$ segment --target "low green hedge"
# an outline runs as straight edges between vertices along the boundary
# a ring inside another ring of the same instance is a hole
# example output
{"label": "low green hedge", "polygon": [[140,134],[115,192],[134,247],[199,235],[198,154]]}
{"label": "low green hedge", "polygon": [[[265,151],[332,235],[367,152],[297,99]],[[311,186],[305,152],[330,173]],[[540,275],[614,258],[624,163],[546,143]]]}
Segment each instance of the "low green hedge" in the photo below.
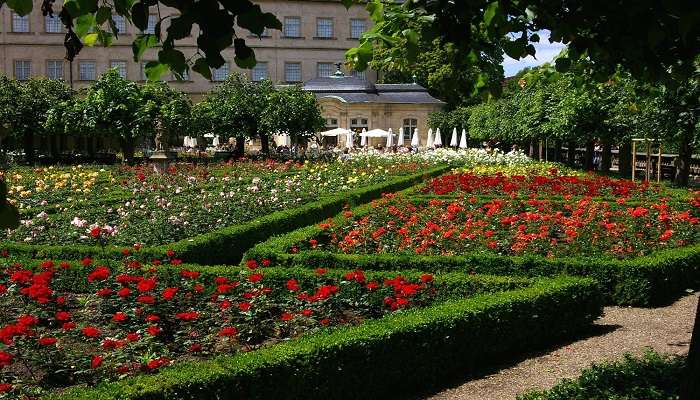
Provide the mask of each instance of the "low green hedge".
{"label": "low green hedge", "polygon": [[[275,234],[288,232],[304,226],[322,221],[340,212],[346,205],[355,206],[380,197],[382,193],[398,191],[412,186],[428,177],[436,176],[448,170],[446,165],[418,173],[393,179],[389,181],[367,187],[357,189],[313,202],[292,209],[279,211],[239,225],[226,227],[170,244],[143,248],[138,254],[143,259],[160,258],[168,249],[176,251],[179,257],[189,262],[201,264],[232,264],[240,261],[245,251]],[[89,256],[107,258],[120,258],[122,247],[110,246],[103,249],[97,246],[83,245],[54,246],[48,245],[34,245],[4,241],[0,246],[12,254],[33,258],[77,259]]]}
{"label": "low green hedge", "polygon": [[184,363],[167,368],[156,374],[132,377],[122,381],[72,389],[45,397],[51,400],[104,400],[211,399],[232,398],[255,399],[324,399],[399,398],[438,386],[451,378],[478,371],[489,365],[509,359],[525,350],[540,348],[586,328],[602,312],[602,297],[594,280],[569,277],[559,277],[554,279],[535,279],[530,286],[513,290],[445,301],[430,307],[395,313],[380,319],[367,321],[357,326],[331,329],[267,347],[256,351],[202,361]]}
{"label": "low green hedge", "polygon": [[[591,277],[601,282],[609,304],[648,306],[663,304],[676,298],[687,290],[700,290],[700,243],[680,248],[660,250],[649,255],[625,260],[600,257],[586,257],[548,258],[540,256],[503,256],[487,253],[477,253],[455,256],[426,256],[411,254],[377,254],[373,255],[345,254],[319,250],[303,250],[291,255],[288,250],[296,244],[305,242],[321,233],[322,229],[315,225],[299,229],[284,235],[277,236],[252,248],[245,254],[244,259],[269,259],[274,266],[304,265],[310,267],[347,268],[357,268],[365,270],[391,270],[400,265],[405,268],[432,272],[445,271],[465,271],[483,274],[534,276],[552,276],[562,274]],[[368,211],[370,206],[366,205],[353,210],[355,217]]]}
{"label": "low green hedge", "polygon": [[679,398],[679,391],[685,363],[685,358],[660,355],[652,351],[648,351],[642,357],[635,357],[629,354],[625,355],[623,360],[617,362],[594,365],[585,371],[577,379],[566,379],[549,390],[543,391],[535,391],[519,396],[517,400],[565,400],[578,399],[595,400],[624,399],[667,400]]}

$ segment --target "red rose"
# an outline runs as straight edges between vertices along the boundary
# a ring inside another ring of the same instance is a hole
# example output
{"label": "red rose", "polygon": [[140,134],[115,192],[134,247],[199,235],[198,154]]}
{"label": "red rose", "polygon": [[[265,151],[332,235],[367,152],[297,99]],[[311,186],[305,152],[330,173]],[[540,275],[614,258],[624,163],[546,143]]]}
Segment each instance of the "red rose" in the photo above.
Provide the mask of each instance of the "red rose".
{"label": "red rose", "polygon": [[237,335],[238,331],[235,327],[225,327],[220,330],[218,336],[223,337],[229,337]]}
{"label": "red rose", "polygon": [[180,265],[184,262],[180,259],[171,259],[170,264],[173,265]]}
{"label": "red rose", "polygon": [[63,311],[58,311],[55,316],[56,320],[61,321],[67,321],[71,319],[71,315],[69,312]]}
{"label": "red rose", "polygon": [[127,340],[131,342],[134,342],[140,340],[140,335],[137,333],[133,333],[133,332],[127,334]]}
{"label": "red rose", "polygon": [[64,261],[59,264],[59,265],[61,268],[65,270],[70,269],[70,264],[67,262]]}
{"label": "red rose", "polygon": [[199,277],[200,275],[200,273],[196,271],[192,271],[184,270],[184,269],[180,271],[180,276],[184,278],[191,279],[195,279]]}
{"label": "red rose", "polygon": [[369,290],[374,290],[378,288],[379,286],[380,285],[376,282],[372,281],[367,284],[366,287]]}
{"label": "red rose", "polygon": [[148,304],[153,304],[155,303],[155,299],[153,296],[145,295],[139,295],[136,300],[141,303]]}
{"label": "red rose", "polygon": [[286,286],[288,290],[292,291],[296,291],[300,290],[300,287],[298,283],[295,279],[291,279],[287,281]]}
{"label": "red rose", "polygon": [[249,278],[248,278],[250,282],[255,283],[259,282],[263,279],[263,275],[261,273],[257,273],[249,276]]}
{"label": "red rose", "polygon": [[106,280],[109,276],[110,272],[109,268],[108,268],[104,266],[97,266],[88,276],[88,282],[92,283],[93,281],[98,280]]}
{"label": "red rose", "polygon": [[2,351],[0,351],[0,368],[7,366],[11,364],[14,357],[12,354]]}
{"label": "red rose", "polygon": [[168,258],[171,258],[176,254],[174,250],[170,250],[170,249],[166,251],[166,254]]}
{"label": "red rose", "polygon": [[197,343],[193,343],[189,348],[188,351],[191,352],[200,352],[202,351],[202,347],[201,345]]}
{"label": "red rose", "polygon": [[112,318],[112,321],[117,322],[122,322],[127,320],[128,319],[128,315],[122,312],[118,312],[114,314]]}
{"label": "red rose", "polygon": [[246,263],[247,268],[251,269],[252,270],[257,269],[258,267],[257,261],[253,259],[249,260],[247,260]]}
{"label": "red rose", "polygon": [[131,291],[129,288],[124,287],[117,291],[118,296],[123,297],[121,298],[127,297],[130,295]]}
{"label": "red rose", "polygon": [[431,274],[422,274],[421,277],[421,281],[424,283],[432,282],[433,280],[433,275]]}
{"label": "red rose", "polygon": [[102,231],[100,227],[95,227],[90,230],[90,234],[93,238],[97,238],[100,236],[101,232]]}
{"label": "red rose", "polygon": [[101,331],[97,328],[89,326],[87,327],[86,327],[81,330],[84,335],[88,337],[96,338],[100,336],[101,335]]}
{"label": "red rose", "polygon": [[65,331],[68,331],[73,329],[76,327],[76,323],[71,321],[72,322],[67,322],[62,325],[62,329]]}
{"label": "red rose", "polygon": [[159,326],[152,325],[147,328],[147,332],[152,336],[156,336],[157,335],[161,332],[161,328],[157,327]]}
{"label": "red rose", "polygon": [[156,280],[152,278],[150,279],[144,279],[140,281],[137,285],[137,289],[141,292],[147,292],[155,288],[156,284]]}
{"label": "red rose", "polygon": [[176,314],[176,318],[181,320],[184,321],[193,321],[199,318],[199,313],[197,312],[182,312]]}
{"label": "red rose", "polygon": [[101,356],[97,355],[95,355],[92,359],[91,364],[91,368],[94,369],[95,369],[102,365],[103,359]]}
{"label": "red rose", "polygon": [[[4,383],[0,383],[0,393],[10,392],[9,391],[14,387],[10,384]],[[5,257],[6,257],[6,255],[2,256]]]}
{"label": "red rose", "polygon": [[249,311],[251,308],[251,303],[249,302],[242,302],[238,304],[239,311],[240,310],[244,312]]}
{"label": "red rose", "polygon": [[286,312],[283,312],[280,318],[283,321],[289,321],[293,319],[294,318],[294,314]]}
{"label": "red rose", "polygon": [[43,337],[38,340],[38,343],[43,346],[47,346],[54,345],[57,341],[57,339],[52,337]]}
{"label": "red rose", "polygon": [[318,268],[314,270],[317,275],[322,275],[326,273],[327,271],[326,269],[322,268]]}
{"label": "red rose", "polygon": [[163,289],[162,295],[163,299],[167,300],[171,300],[174,297],[178,290],[177,288],[170,287]]}
{"label": "red rose", "polygon": [[266,267],[270,266],[271,265],[271,261],[268,259],[263,259],[262,261],[261,259],[261,264]]}

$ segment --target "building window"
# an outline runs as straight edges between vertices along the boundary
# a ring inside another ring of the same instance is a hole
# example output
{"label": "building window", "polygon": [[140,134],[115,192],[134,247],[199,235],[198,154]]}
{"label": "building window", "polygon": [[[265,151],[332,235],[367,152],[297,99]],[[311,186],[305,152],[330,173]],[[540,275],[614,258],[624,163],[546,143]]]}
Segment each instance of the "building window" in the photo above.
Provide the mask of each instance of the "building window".
{"label": "building window", "polygon": [[356,132],[361,132],[363,128],[364,129],[368,129],[368,119],[366,118],[352,118],[350,124],[350,129]]}
{"label": "building window", "polygon": [[251,72],[251,80],[254,81],[259,81],[263,80],[268,79],[268,63],[266,62],[257,62],[257,64],[253,68]]}
{"label": "building window", "polygon": [[364,80],[366,79],[366,76],[365,71],[352,71],[351,74],[351,76]]}
{"label": "building window", "polygon": [[15,13],[12,13],[12,32],[21,33],[25,33],[29,32],[29,15],[21,16]]}
{"label": "building window", "polygon": [[329,129],[333,129],[338,127],[338,119],[334,118],[327,118],[326,121],[326,128]]}
{"label": "building window", "polygon": [[31,75],[31,60],[16,60],[14,64],[14,70],[15,79],[20,80],[28,80]]}
{"label": "building window", "polygon": [[64,79],[63,68],[63,60],[47,60],[47,76],[49,79],[58,80]]}
{"label": "building window", "polygon": [[301,82],[301,63],[293,62],[286,62],[285,65],[285,81],[292,83],[297,82]]}
{"label": "building window", "polygon": [[317,76],[320,77],[329,77],[333,75],[334,69],[334,64],[332,63],[318,63],[317,66]]}
{"label": "building window", "polygon": [[413,119],[409,118],[409,119],[403,119],[404,141],[405,143],[409,143],[412,139],[413,134],[417,126],[417,119]]}
{"label": "building window", "polygon": [[59,16],[53,16],[46,15],[45,18],[45,31],[48,33],[61,33],[63,29],[62,28],[62,24],[60,18],[57,17]]}
{"label": "building window", "polygon": [[96,79],[96,61],[79,61],[79,80],[84,81],[92,81]]}
{"label": "building window", "polygon": [[351,38],[355,39],[359,39],[366,29],[366,21],[363,19],[351,19],[350,25],[351,37]]}
{"label": "building window", "polygon": [[297,38],[301,37],[301,17],[284,17],[284,36],[291,38]]}
{"label": "building window", "polygon": [[320,38],[333,38],[333,18],[317,18],[317,32],[316,36]]}
{"label": "building window", "polygon": [[155,15],[149,15],[147,25],[147,27],[144,33],[149,34],[155,34],[155,28],[157,21],[157,16]]}
{"label": "building window", "polygon": [[114,60],[110,61],[110,68],[115,68],[117,71],[120,77],[126,79],[127,75],[127,62],[123,60]]}
{"label": "building window", "polygon": [[125,19],[123,16],[119,15],[114,15],[112,18],[115,26],[116,26],[119,35],[120,34],[125,34],[126,32],[126,24]]}
{"label": "building window", "polygon": [[222,66],[218,68],[213,70],[212,75],[212,80],[215,81],[224,81],[228,78],[230,71],[230,67],[228,62],[227,62],[222,65]]}

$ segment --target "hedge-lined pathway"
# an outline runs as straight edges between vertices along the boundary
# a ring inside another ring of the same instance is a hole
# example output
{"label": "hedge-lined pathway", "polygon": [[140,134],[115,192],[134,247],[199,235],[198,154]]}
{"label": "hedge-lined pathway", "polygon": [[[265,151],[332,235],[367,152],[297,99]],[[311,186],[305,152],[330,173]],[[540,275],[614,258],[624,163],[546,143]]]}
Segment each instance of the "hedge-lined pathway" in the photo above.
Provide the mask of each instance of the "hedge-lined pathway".
{"label": "hedge-lined pathway", "polygon": [[697,293],[684,297],[670,306],[658,308],[605,307],[604,316],[596,322],[598,333],[564,345],[551,349],[546,353],[540,353],[513,365],[434,395],[430,400],[512,400],[519,394],[532,389],[544,389],[552,386],[563,378],[572,378],[577,376],[592,363],[607,360],[617,360],[626,352],[641,353],[645,347],[653,347],[657,352],[683,354],[687,353],[696,309],[700,295]]}

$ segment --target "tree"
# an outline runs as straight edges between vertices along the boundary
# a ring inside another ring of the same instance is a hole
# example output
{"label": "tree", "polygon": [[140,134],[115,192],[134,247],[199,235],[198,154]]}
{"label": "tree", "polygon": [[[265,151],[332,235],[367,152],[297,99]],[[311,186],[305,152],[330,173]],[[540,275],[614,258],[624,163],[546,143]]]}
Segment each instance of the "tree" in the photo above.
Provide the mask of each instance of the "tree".
{"label": "tree", "polygon": [[180,91],[174,89],[166,83],[161,81],[148,82],[141,87],[143,99],[143,104],[137,117],[139,121],[140,126],[139,130],[148,133],[154,133],[159,118],[165,130],[169,135],[169,143],[175,138],[186,135],[192,129],[192,104],[188,95]]}
{"label": "tree", "polygon": [[[459,53],[466,55],[466,62],[475,65],[484,62],[490,48],[495,45],[499,46],[511,57],[517,59],[537,53],[534,44],[541,39],[535,32],[544,29],[551,31],[550,41],[561,41],[568,46],[568,53],[556,61],[556,70],[565,71],[578,59],[587,59],[597,81],[604,82],[621,66],[634,76],[646,81],[662,81],[672,85],[693,74],[695,57],[700,53],[700,14],[695,0],[653,1],[578,2],[574,5],[564,0],[533,0],[519,1],[505,0],[449,1],[420,0],[401,2],[385,2],[373,0],[368,2],[367,8],[374,23],[372,29],[363,35],[358,47],[347,52],[347,59],[356,69],[363,70],[376,54],[385,54],[376,50],[387,47],[404,46],[410,62],[417,57],[421,44],[437,39],[445,45],[453,44]],[[500,88],[492,86],[481,89],[497,92]]]}
{"label": "tree", "polygon": [[43,78],[33,78],[27,81],[19,82],[3,77],[0,81],[0,103],[5,129],[17,139],[22,141],[26,160],[30,164],[34,159],[34,141],[35,135],[45,135],[44,125],[48,109],[58,102],[70,99],[74,95],[73,91],[62,82]]}
{"label": "tree", "polygon": [[296,141],[308,139],[318,132],[325,126],[325,122],[314,94],[303,90],[299,85],[287,86],[272,92],[269,97],[269,102],[261,118],[261,132],[284,132],[288,134]]}

